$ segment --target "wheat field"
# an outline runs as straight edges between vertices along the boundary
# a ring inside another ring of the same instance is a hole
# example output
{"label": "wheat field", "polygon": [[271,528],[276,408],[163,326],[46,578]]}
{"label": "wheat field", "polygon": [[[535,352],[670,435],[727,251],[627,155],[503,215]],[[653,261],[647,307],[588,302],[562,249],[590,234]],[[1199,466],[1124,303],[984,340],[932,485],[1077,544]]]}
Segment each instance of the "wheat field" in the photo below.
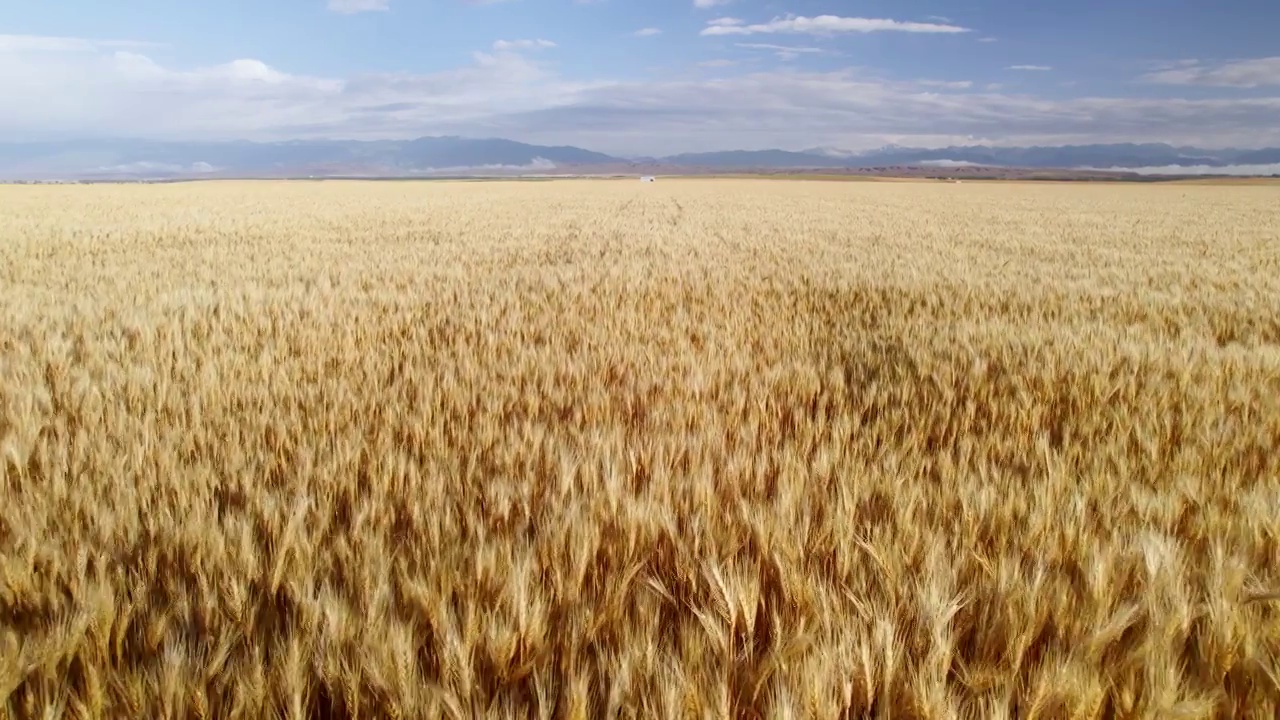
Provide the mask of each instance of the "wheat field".
{"label": "wheat field", "polygon": [[0,187],[0,718],[1275,718],[1280,711],[1280,187],[665,180],[627,181],[342,183],[228,182],[142,186]]}

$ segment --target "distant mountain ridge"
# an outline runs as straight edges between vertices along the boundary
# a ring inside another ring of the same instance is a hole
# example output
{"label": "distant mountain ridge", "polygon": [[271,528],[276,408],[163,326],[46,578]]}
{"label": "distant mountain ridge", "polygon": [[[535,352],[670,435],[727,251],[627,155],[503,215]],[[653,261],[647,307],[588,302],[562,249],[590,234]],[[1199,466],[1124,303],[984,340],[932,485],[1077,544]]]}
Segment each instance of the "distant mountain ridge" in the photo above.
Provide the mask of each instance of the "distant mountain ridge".
{"label": "distant mountain ridge", "polygon": [[0,144],[0,177],[14,178],[65,175],[76,177],[179,176],[217,175],[268,176],[318,174],[403,175],[466,170],[531,170],[618,162],[611,156],[569,146],[538,146],[502,139],[477,139],[445,136],[400,140],[358,141],[311,140],[258,143],[245,141],[211,142],[114,141],[104,140],[57,143]]}
{"label": "distant mountain ridge", "polygon": [[996,167],[1043,169],[1264,166],[1280,164],[1280,148],[1211,150],[1154,143],[1016,147],[975,145],[938,148],[885,147],[868,151],[848,151],[830,147],[796,151],[777,149],[685,153],[664,157],[627,159],[570,146],[542,146],[495,138],[483,139],[443,136],[401,140],[354,141],[342,140],[305,140],[261,143],[244,141],[212,142],[178,142],[127,140],[95,140],[31,143],[0,143],[0,179],[108,179],[200,177],[411,176],[539,173],[597,167],[633,167],[696,168],[702,171],[735,171],[797,169],[851,169],[884,167],[974,165]]}

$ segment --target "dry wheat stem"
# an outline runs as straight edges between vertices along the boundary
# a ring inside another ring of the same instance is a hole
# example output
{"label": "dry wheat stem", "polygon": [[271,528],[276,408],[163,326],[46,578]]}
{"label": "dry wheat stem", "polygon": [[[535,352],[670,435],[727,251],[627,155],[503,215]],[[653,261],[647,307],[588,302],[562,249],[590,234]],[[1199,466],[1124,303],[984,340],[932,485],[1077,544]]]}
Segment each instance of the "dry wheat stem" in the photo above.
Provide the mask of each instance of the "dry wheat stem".
{"label": "dry wheat stem", "polygon": [[1280,704],[1280,466],[1280,193],[1269,187],[686,181],[651,183],[210,183],[179,186],[0,187],[0,716],[14,717],[1044,717],[1275,717]]}

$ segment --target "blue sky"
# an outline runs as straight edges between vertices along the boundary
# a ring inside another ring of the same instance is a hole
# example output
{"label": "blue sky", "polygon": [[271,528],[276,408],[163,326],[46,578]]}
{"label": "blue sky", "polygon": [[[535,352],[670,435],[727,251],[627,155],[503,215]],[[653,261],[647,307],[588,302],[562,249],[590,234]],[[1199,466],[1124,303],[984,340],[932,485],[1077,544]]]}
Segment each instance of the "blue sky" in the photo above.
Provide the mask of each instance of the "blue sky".
{"label": "blue sky", "polygon": [[225,0],[214,2],[159,0],[44,0],[0,4],[0,130],[13,140],[103,136],[206,139],[373,138],[454,134],[573,144],[613,153],[656,154],[708,149],[829,146],[856,150],[890,143],[930,146],[958,143],[1034,144],[1159,140],[1212,147],[1280,145],[1280,3],[1270,0],[1020,0],[648,0]]}

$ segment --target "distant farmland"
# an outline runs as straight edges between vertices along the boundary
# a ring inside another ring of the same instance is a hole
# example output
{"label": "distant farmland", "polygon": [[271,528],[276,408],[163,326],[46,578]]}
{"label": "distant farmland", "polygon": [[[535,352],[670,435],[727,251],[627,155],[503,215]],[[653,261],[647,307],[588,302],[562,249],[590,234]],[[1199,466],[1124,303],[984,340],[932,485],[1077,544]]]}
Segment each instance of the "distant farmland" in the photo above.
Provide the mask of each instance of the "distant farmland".
{"label": "distant farmland", "polygon": [[511,717],[1276,718],[1280,698],[1280,188],[1179,185],[866,183],[661,178],[656,182],[259,182],[0,188],[0,717]]}

